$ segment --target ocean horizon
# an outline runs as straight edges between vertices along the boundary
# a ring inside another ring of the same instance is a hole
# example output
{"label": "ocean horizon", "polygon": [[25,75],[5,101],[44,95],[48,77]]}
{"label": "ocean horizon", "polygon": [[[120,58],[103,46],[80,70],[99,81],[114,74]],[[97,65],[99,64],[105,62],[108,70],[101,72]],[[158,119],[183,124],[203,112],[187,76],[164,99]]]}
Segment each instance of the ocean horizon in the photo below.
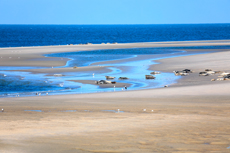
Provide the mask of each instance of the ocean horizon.
{"label": "ocean horizon", "polygon": [[143,25],[139,24],[125,25],[19,25],[15,25],[5,24],[0,25],[0,47],[13,47],[36,46],[65,45],[70,44],[80,44],[91,43],[95,44],[108,43],[115,43],[113,42],[122,43],[151,42],[168,41],[181,41],[204,40],[219,40],[230,39],[230,23],[224,24],[149,24]]}

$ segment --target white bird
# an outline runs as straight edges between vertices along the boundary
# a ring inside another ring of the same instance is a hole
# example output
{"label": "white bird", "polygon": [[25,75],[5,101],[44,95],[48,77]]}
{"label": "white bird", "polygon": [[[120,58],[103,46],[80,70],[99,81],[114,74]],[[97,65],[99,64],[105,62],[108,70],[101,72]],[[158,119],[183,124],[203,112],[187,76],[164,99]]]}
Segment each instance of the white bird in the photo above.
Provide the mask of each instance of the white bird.
{"label": "white bird", "polygon": [[1,111],[4,112],[4,111],[3,107]]}
{"label": "white bird", "polygon": [[119,114],[120,109],[117,109],[118,111]]}
{"label": "white bird", "polygon": [[146,110],[147,109],[143,109],[144,113]]}

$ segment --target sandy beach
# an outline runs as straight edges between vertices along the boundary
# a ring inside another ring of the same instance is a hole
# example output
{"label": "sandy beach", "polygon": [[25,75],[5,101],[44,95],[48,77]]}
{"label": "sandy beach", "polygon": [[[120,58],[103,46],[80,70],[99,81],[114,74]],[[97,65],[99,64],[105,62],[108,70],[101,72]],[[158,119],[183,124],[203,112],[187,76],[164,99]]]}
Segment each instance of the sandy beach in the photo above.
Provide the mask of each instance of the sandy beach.
{"label": "sandy beach", "polygon": [[[161,59],[156,61],[159,64],[153,64],[148,69],[154,71],[169,72],[171,73],[176,70],[191,69],[195,72],[185,76],[180,76],[176,83],[169,84],[167,88],[161,88],[140,90],[82,94],[56,95],[4,98],[0,98],[0,108],[4,108],[4,112],[0,112],[0,152],[9,153],[37,153],[50,152],[67,153],[104,152],[108,153],[127,152],[133,153],[146,152],[152,153],[156,152],[187,153],[226,153],[230,152],[230,93],[230,80],[218,81],[212,81],[210,80],[218,78],[218,74],[207,76],[199,76],[199,72],[203,71],[208,68],[217,71],[221,71],[230,72],[230,49],[187,49],[186,56]],[[99,73],[108,71],[107,67],[99,67],[100,63],[87,67],[75,69],[71,68],[55,68],[55,66],[64,66],[69,59],[64,58],[44,57],[43,54],[104,49],[132,48],[165,47],[206,46],[225,46],[230,45],[230,40],[215,40],[211,41],[192,41],[170,42],[137,43],[121,44],[103,44],[81,45],[55,46],[31,47],[5,48],[0,48],[0,66],[26,66],[45,67],[41,69],[20,70],[25,72],[51,74],[56,73],[82,71],[95,71]],[[94,83],[86,80],[80,82],[92,84]],[[107,61],[106,63],[120,62],[121,60],[115,61]],[[194,53],[201,53],[203,54],[188,55]],[[146,58],[144,55],[137,58]],[[137,60],[135,58],[127,60]]]}

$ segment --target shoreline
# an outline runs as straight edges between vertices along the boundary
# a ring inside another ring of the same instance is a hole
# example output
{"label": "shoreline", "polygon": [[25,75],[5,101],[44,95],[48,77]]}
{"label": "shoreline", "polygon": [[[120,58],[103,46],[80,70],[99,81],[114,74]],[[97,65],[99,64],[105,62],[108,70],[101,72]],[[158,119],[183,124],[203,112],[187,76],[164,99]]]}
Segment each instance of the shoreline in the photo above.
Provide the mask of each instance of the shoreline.
{"label": "shoreline", "polygon": [[[158,64],[152,65],[149,70],[168,72],[188,68],[196,71],[186,76],[182,76],[178,83],[165,88],[138,90],[128,91],[96,93],[64,95],[55,95],[24,97],[0,98],[0,108],[4,108],[4,112],[0,112],[1,119],[0,126],[0,152],[34,152],[36,153],[45,152],[144,152],[148,153],[157,152],[174,152],[176,153],[189,152],[197,153],[202,152],[217,152],[228,153],[230,144],[229,134],[230,132],[230,123],[229,119],[230,115],[230,81],[211,81],[212,78],[217,78],[219,75],[199,76],[199,72],[209,68],[215,71],[223,71],[230,72],[230,49],[228,50],[217,50],[211,53],[160,59],[156,61]],[[24,56],[20,61],[5,61],[14,65],[21,64],[22,66],[31,64],[30,59],[42,58],[40,55],[51,50],[37,50],[21,51],[19,54]],[[64,62],[57,58],[58,62],[42,61],[46,66],[59,65]],[[9,56],[11,52],[8,54],[0,49],[1,55]],[[58,51],[71,51],[63,48],[60,48],[54,51]],[[41,61],[35,61],[33,65],[40,65]],[[139,45],[133,46],[155,46],[150,44]],[[77,49],[89,49],[90,45],[86,47]],[[190,43],[186,45],[196,45],[196,43]],[[5,62],[0,59],[0,65]],[[193,50],[194,53],[202,50]],[[27,55],[30,51],[32,55]],[[124,47],[130,47],[129,44]],[[50,70],[55,71],[55,68]]]}
{"label": "shoreline", "polygon": [[[60,53],[68,52],[85,51],[93,50],[112,49],[138,48],[147,48],[170,47],[203,46],[222,46],[229,45],[230,40],[221,40],[217,41],[213,40],[213,41],[209,40],[211,41],[200,41],[202,42],[196,41],[189,41],[173,42],[167,43],[169,42],[155,42],[141,43],[107,44],[102,44],[94,45],[96,44],[88,45],[80,45],[58,46],[49,46],[31,47],[26,48],[28,47],[7,48],[9,49],[4,48],[0,48],[1,57],[0,60],[0,65],[3,66],[29,66],[27,65],[41,67],[64,66],[68,60],[69,59],[63,59],[55,57],[44,57],[45,54]],[[12,63],[12,60],[14,60],[14,63]],[[27,63],[24,62],[26,59]]]}
{"label": "shoreline", "polygon": [[75,46],[82,46],[99,45],[104,45],[102,46],[110,45],[127,44],[143,44],[143,43],[145,44],[150,43],[161,44],[165,44],[170,43],[168,44],[175,43],[180,43],[197,42],[217,42],[215,43],[220,42],[228,42],[229,44],[230,39],[220,39],[216,40],[192,40],[176,41],[164,41],[148,42],[136,42],[120,43],[113,43],[105,44],[107,43],[103,44],[101,43],[95,44],[97,43],[93,44],[94,43],[90,44],[74,44],[68,45],[70,44],[62,45],[57,45],[41,46],[28,46],[12,47],[0,47],[0,49],[5,49],[10,48],[8,49],[17,48],[26,48],[43,47],[58,47]]}
{"label": "shoreline", "polygon": [[[36,74],[43,75],[43,78],[41,75],[41,79],[47,77],[54,77],[55,74],[60,74],[61,76],[55,78],[60,78],[64,77],[63,80],[64,82],[62,84],[67,84],[67,89],[63,89],[59,91],[48,92],[48,91],[44,94],[45,91],[35,91],[31,93],[15,93],[17,94],[12,93],[6,96],[2,95],[2,98],[18,96],[38,96],[34,93],[44,96],[48,94],[54,95],[63,94],[69,95],[70,94],[94,93],[101,92],[107,92],[125,90],[124,87],[127,86],[131,90],[140,90],[152,88],[160,88],[172,83],[175,76],[173,75],[169,76],[165,73],[159,74],[161,75],[156,75],[157,79],[152,80],[148,80],[144,79],[144,74],[150,74],[151,71],[147,70],[148,72],[144,73],[136,78],[128,73],[134,73],[135,75],[144,68],[144,69],[148,69],[151,64],[155,64],[155,59],[171,58],[175,56],[188,56],[189,53],[185,52],[177,52],[175,53],[162,54],[150,55],[141,55],[135,56],[131,58],[124,58],[120,59],[108,60],[101,62],[95,62],[89,66],[85,66],[76,68],[65,66],[61,68],[31,69],[13,70],[9,70],[9,72],[28,72],[26,79],[30,75]],[[114,80],[108,80],[117,82],[116,84],[112,84],[100,85],[95,84],[95,81],[105,79],[104,76],[109,75],[115,76],[114,75],[118,78]],[[118,80],[119,75],[116,75],[117,71],[121,71],[119,76],[125,76],[131,79],[126,80]],[[139,66],[139,71],[134,71],[134,70],[130,71],[130,66],[136,66],[137,70],[138,66],[143,64],[146,65],[145,67]],[[72,85],[68,87],[71,83],[68,83],[69,80],[72,80],[72,82],[76,82],[76,88]],[[83,77],[79,78],[80,72],[85,73]],[[166,82],[172,82],[165,84],[162,80],[172,80]],[[7,71],[4,73],[9,76],[13,74],[10,73],[6,73]],[[44,82],[51,82],[49,78],[49,80],[45,79]],[[95,77],[90,75],[96,73]],[[91,90],[86,90],[87,87]],[[100,73],[102,74],[100,78]],[[60,85],[60,83],[55,83]],[[22,77],[24,77],[22,73]],[[75,89],[80,88],[77,90]]]}
{"label": "shoreline", "polygon": [[[96,73],[105,73],[105,75],[109,75],[110,67],[116,67],[116,69],[119,69],[124,72],[129,71],[124,65],[118,66],[120,65],[114,66],[117,64],[125,62],[125,63],[130,62],[134,62],[142,60],[150,60],[154,63],[149,65],[148,71],[153,71],[157,70],[163,72],[171,73],[176,69],[172,69],[168,71],[163,71],[156,69],[150,68],[160,64],[155,61],[163,60],[163,59],[187,56],[190,56],[194,54],[205,54],[213,52],[221,51],[226,51],[229,49],[213,49],[210,51],[204,48],[205,52],[201,49],[183,49],[182,51],[180,48],[178,53],[159,54],[149,55],[139,55],[132,57],[118,59],[102,61],[97,61],[91,62],[90,66],[79,67],[76,69],[69,67],[68,62],[73,60],[68,57],[51,57],[47,56],[47,53],[42,55],[37,59],[33,59],[34,63],[36,61],[45,64],[45,69],[41,67],[38,69],[33,69],[17,70],[9,70],[16,72],[28,72],[32,74],[44,74],[44,76],[51,77],[55,74],[60,74],[63,76],[70,76],[74,74],[70,74],[75,72]],[[96,78],[92,80],[86,77],[81,79],[82,81],[72,81],[78,83],[75,87],[82,87],[82,85],[88,88],[93,88],[93,90],[89,92],[83,91],[82,93],[82,89],[76,90],[78,88],[72,87],[74,86],[58,91],[53,90],[50,94],[54,95],[63,94],[61,91],[65,91],[64,93],[68,95],[71,94],[91,93],[104,92],[113,91],[121,90],[125,85],[129,87],[132,85],[133,87],[139,82],[118,82],[117,86],[115,85],[117,89],[115,90],[114,85],[108,85],[98,86],[94,84]],[[148,89],[161,88],[165,86],[177,86],[179,81],[181,85],[181,80],[184,80],[183,77],[178,80],[178,77],[172,75],[171,78],[175,78],[175,80],[170,79],[165,76],[156,75],[158,81],[154,81],[155,83],[148,84],[144,85],[147,87],[135,87],[135,89],[131,88],[131,90],[139,90]],[[47,67],[47,62],[58,63],[65,63],[65,66],[60,66],[52,68]],[[39,89],[37,92],[36,90],[31,93],[21,93],[21,96],[35,96],[34,93],[39,94]],[[10,97],[15,96],[20,96],[20,93],[16,93],[16,95],[13,92]],[[62,83],[60,82],[55,84],[58,85],[63,86],[64,82]],[[65,82],[69,80],[74,80],[73,76],[72,78],[65,80]],[[167,80],[172,80],[167,82],[163,81],[163,78]],[[1,98],[6,98],[7,96],[2,95]],[[104,89],[108,88],[110,90],[100,90],[104,88]],[[98,87],[98,91],[96,91],[95,87]],[[104,79],[105,78],[100,78],[96,80]],[[65,92],[69,89],[69,93]],[[46,91],[41,91],[41,94]],[[97,67],[100,65],[105,65],[103,66]],[[161,76],[159,80],[158,76]],[[26,64],[30,67],[31,65]],[[43,81],[47,82],[46,79]],[[160,43],[165,43],[164,41]],[[55,58],[51,60],[50,58]],[[112,81],[117,81],[116,79]],[[164,50],[168,50],[164,48]],[[66,83],[69,84],[71,83]]]}

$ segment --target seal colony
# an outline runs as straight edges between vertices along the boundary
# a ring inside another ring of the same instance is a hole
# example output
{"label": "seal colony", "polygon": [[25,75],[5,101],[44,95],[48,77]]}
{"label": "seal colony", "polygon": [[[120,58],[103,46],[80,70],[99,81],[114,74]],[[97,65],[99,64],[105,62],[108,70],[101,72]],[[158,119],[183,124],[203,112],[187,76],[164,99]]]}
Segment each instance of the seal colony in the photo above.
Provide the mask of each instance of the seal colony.
{"label": "seal colony", "polygon": [[[81,94],[75,95],[54,95],[27,97],[0,98],[0,107],[5,110],[0,113],[1,117],[0,128],[1,133],[0,138],[1,143],[0,148],[0,152],[117,152],[221,152],[225,153],[229,152],[230,114],[230,81],[209,81],[218,77],[214,74],[200,76],[199,73],[207,69],[215,70],[223,72],[230,72],[230,49],[186,49],[186,53],[184,56],[161,59],[154,61],[160,64],[153,64],[148,69],[155,72],[170,72],[188,69],[194,72],[184,76],[178,75],[178,83],[170,84],[165,88],[118,92]],[[15,48],[0,48],[1,57],[0,62],[0,66],[43,66],[50,67],[50,69],[37,69],[25,70],[34,73],[48,73],[61,74],[66,71],[93,71],[97,69],[101,71],[106,71],[104,67],[88,67],[72,69],[66,68],[57,69],[54,67],[65,65],[68,60],[64,58],[44,57],[43,54],[59,52],[65,52],[114,48],[155,47],[208,46],[225,46],[230,45],[230,40],[215,40],[211,41],[156,42],[151,43],[109,44],[100,44],[78,45],[33,47]],[[24,111],[26,110],[42,110],[40,111]],[[225,78],[230,76],[226,73]],[[89,81],[85,80],[86,85]],[[96,85],[95,82],[89,82]],[[197,54],[189,55],[193,53]]]}

